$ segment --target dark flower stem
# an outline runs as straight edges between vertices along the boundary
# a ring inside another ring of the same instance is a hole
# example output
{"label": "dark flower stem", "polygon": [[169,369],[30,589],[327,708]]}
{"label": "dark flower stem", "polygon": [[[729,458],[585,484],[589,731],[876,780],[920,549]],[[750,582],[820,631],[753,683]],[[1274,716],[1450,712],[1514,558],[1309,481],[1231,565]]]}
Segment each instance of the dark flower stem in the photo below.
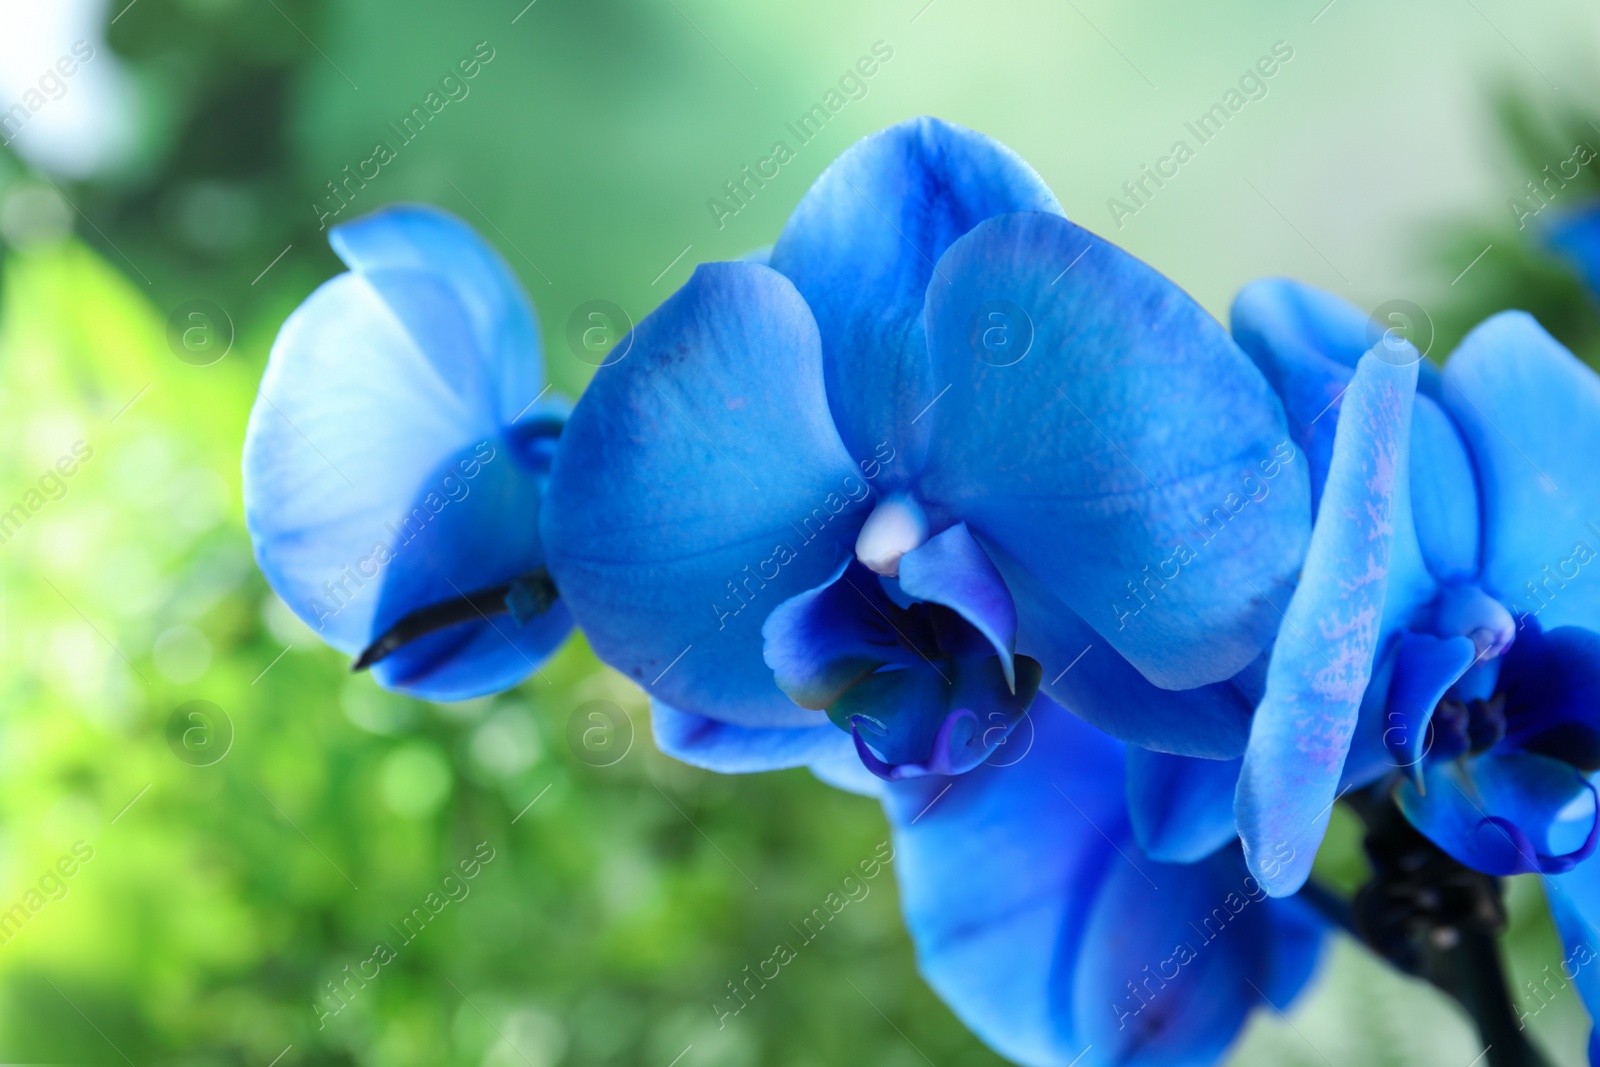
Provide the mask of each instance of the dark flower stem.
{"label": "dark flower stem", "polygon": [[[1439,953],[1437,965],[1440,976],[1433,982],[1454,996],[1471,1016],[1488,1051],[1486,1059],[1490,1067],[1547,1067],[1548,1062],[1521,1026],[1511,1000],[1496,937],[1476,931],[1465,931],[1455,948]],[[1453,980],[1455,989],[1446,983]]]}
{"label": "dark flower stem", "polygon": [[[1449,948],[1430,947],[1432,951],[1421,961],[1422,977],[1454,998],[1472,1017],[1487,1051],[1485,1060],[1492,1067],[1544,1067],[1546,1061],[1527,1040],[1508,998],[1506,982],[1494,935],[1475,930],[1459,931],[1457,944]],[[1309,881],[1297,895],[1333,923],[1372,949],[1350,903],[1322,885]]]}
{"label": "dark flower stem", "polygon": [[1345,798],[1366,824],[1365,849],[1375,873],[1349,904],[1314,884],[1301,891],[1303,898],[1385,960],[1408,974],[1424,979],[1456,1000],[1473,1020],[1486,1050],[1484,1058],[1489,1067],[1549,1067],[1549,1063],[1522,1027],[1512,1002],[1500,953],[1499,938],[1507,923],[1500,880],[1459,864],[1416,830],[1394,804],[1390,782]]}

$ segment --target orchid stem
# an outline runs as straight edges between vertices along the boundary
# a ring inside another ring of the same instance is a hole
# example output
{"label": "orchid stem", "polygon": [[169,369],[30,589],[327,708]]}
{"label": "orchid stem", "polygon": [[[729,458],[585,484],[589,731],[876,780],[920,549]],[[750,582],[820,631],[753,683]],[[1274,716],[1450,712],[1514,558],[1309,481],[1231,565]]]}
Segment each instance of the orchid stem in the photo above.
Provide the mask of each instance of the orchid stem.
{"label": "orchid stem", "polygon": [[1435,969],[1439,977],[1430,977],[1434,984],[1452,995],[1472,1017],[1486,1050],[1488,1067],[1548,1067],[1548,1061],[1532,1043],[1522,1026],[1510,998],[1497,938],[1478,931],[1463,931],[1460,942],[1451,949],[1439,952]]}
{"label": "orchid stem", "polygon": [[[1352,921],[1347,925],[1367,947],[1401,970],[1425,980],[1455,999],[1472,1018],[1485,1049],[1483,1058],[1490,1067],[1549,1067],[1549,1061],[1530,1040],[1513,1005],[1500,952],[1499,939],[1507,924],[1501,880],[1460,864],[1416,830],[1394,804],[1389,786],[1384,783],[1350,797],[1347,801],[1366,824],[1365,848],[1374,872],[1372,880],[1358,892],[1347,911]],[[1329,915],[1324,889],[1313,889],[1307,900]]]}

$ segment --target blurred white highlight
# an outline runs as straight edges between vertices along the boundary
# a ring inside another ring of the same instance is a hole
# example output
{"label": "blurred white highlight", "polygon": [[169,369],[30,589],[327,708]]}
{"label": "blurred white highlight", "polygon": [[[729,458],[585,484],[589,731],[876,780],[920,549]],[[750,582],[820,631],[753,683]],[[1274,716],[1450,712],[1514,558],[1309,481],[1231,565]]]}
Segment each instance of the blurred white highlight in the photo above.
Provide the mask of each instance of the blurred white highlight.
{"label": "blurred white highlight", "polygon": [[0,0],[0,143],[8,144],[28,163],[58,178],[82,179],[127,159],[135,140],[135,86],[106,44],[107,0]]}

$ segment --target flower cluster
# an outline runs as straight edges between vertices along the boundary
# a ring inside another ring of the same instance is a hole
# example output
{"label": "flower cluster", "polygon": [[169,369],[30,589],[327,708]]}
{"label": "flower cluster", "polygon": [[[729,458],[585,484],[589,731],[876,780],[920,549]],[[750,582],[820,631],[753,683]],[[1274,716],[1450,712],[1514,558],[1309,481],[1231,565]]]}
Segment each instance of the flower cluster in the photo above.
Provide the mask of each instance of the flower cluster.
{"label": "flower cluster", "polygon": [[[1600,548],[1600,379],[1523,314],[1503,313],[1474,330],[1441,372],[1345,302],[1287,280],[1256,282],[1237,297],[1228,330],[1150,266],[1069,221],[1040,177],[1001,144],[941,121],[919,118],[855,144],[805,194],[769,253],[699,267],[598,370],[575,405],[548,395],[533,312],[505,265],[470,228],[432,208],[395,206],[330,232],[348,268],[294,311],[275,343],[245,447],[247,514],[261,569],[286,603],[386,686],[429,699],[460,700],[520,683],[577,625],[601,659],[648,691],[660,749],[693,765],[733,773],[807,765],[828,783],[880,797],[891,826],[904,910],[926,978],[973,1031],[1025,1065],[1214,1063],[1260,1004],[1282,1010],[1309,981],[1340,903],[1306,880],[1335,801],[1366,811],[1378,879],[1343,922],[1418,974],[1417,924],[1434,947],[1478,926],[1446,907],[1377,908],[1427,871],[1455,872],[1497,899],[1499,875],[1542,874],[1570,952],[1600,920],[1600,804],[1600,582],[1582,568]],[[1592,273],[1600,230],[1579,220],[1559,239]],[[1582,970],[1573,981],[1592,1004],[1600,991]]]}

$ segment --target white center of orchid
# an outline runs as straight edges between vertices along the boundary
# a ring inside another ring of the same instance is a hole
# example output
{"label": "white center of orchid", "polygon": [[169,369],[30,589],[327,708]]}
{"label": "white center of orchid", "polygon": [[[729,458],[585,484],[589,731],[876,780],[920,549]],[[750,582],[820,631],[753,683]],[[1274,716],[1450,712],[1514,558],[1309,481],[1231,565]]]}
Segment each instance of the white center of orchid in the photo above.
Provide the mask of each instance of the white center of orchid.
{"label": "white center of orchid", "polygon": [[929,525],[925,510],[907,494],[894,494],[878,502],[862,527],[855,546],[856,556],[861,563],[876,573],[888,577],[897,577],[901,557],[927,542]]}
{"label": "white center of orchid", "polygon": [[1496,600],[1474,585],[1446,587],[1436,600],[1436,629],[1440,636],[1465,635],[1473,641],[1477,653],[1476,662],[1482,662],[1502,655],[1509,649],[1515,638],[1516,625],[1509,611]]}

